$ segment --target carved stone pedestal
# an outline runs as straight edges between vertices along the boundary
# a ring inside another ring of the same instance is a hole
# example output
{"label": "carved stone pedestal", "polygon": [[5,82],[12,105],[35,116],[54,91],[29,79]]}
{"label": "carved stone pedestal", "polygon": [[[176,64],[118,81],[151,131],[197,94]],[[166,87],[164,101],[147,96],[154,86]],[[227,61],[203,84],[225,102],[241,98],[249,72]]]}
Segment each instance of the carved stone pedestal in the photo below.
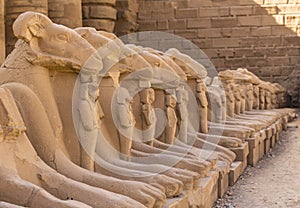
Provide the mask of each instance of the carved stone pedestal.
{"label": "carved stone pedestal", "polygon": [[237,148],[231,148],[230,150],[234,152],[236,154],[236,158],[235,162],[231,165],[229,176],[229,184],[230,186],[234,185],[237,180],[238,180],[239,176],[243,173],[247,166],[248,162],[249,149],[249,145],[248,142],[244,142],[241,147]]}
{"label": "carved stone pedestal", "polygon": [[218,164],[219,173],[218,186],[218,197],[221,198],[224,196],[228,188],[229,184],[229,179],[230,167],[225,163],[221,161],[219,161]]}
{"label": "carved stone pedestal", "polygon": [[232,165],[230,169],[229,178],[229,185],[232,186],[236,183],[238,179],[243,172],[244,171],[243,162],[239,161],[235,161]]}
{"label": "carved stone pedestal", "polygon": [[249,153],[249,146],[248,142],[244,142],[241,147],[234,148],[230,148],[230,150],[234,152],[236,154],[236,158],[235,161],[242,161],[242,162],[248,159],[247,158],[247,157]]}
{"label": "carved stone pedestal", "polygon": [[271,139],[273,135],[273,130],[272,126],[271,126],[267,128],[266,131],[266,138],[264,142],[264,154],[266,154],[270,151],[271,147]]}
{"label": "carved stone pedestal", "polygon": [[231,148],[230,150],[234,152],[236,154],[236,158],[235,161],[239,161],[242,162],[243,166],[243,170],[244,169],[246,168],[248,164],[247,160],[249,153],[249,146],[248,142],[244,142],[241,147],[235,148]]}
{"label": "carved stone pedestal", "polygon": [[259,142],[259,159],[260,159],[264,156],[265,152],[265,141],[267,138],[266,134],[266,130],[262,130],[260,133]]}
{"label": "carved stone pedestal", "polygon": [[277,129],[275,137],[275,141],[278,142],[280,138],[280,134],[281,134],[283,130],[282,129],[282,120],[280,119],[276,121],[275,126],[276,124],[276,129]]}
{"label": "carved stone pedestal", "polygon": [[[219,172],[217,171],[211,171],[209,177],[202,179],[201,183],[200,183],[198,195],[194,195],[193,199],[194,198],[197,199],[197,197],[199,198],[200,202],[198,205],[190,203],[190,207],[195,208],[211,208],[218,197],[218,185],[217,180],[218,182]],[[192,202],[191,199],[190,202]]]}
{"label": "carved stone pedestal", "polygon": [[275,123],[271,126],[272,130],[272,134],[270,142],[270,148],[274,148],[276,143],[276,139],[277,129]]}
{"label": "carved stone pedestal", "polygon": [[228,176],[229,170],[226,166],[226,164],[225,163],[223,167],[221,164],[218,164],[218,168],[227,173],[222,175],[222,180],[219,180],[221,174],[219,173],[222,171],[216,170],[210,171],[209,176],[206,177],[200,180],[202,181],[197,189],[195,189],[183,192],[184,193],[179,196],[174,198],[171,198],[167,199],[166,203],[163,208],[211,208],[218,197],[219,183],[219,181],[222,185],[223,189],[223,196],[226,191],[228,187]]}
{"label": "carved stone pedestal", "polygon": [[167,199],[166,204],[165,203],[164,208],[189,208],[188,196],[183,194],[175,198],[171,198]]}
{"label": "carved stone pedestal", "polygon": [[275,141],[276,143],[280,140],[280,136],[283,130],[282,127],[282,122],[280,118],[275,124],[277,130],[275,136]]}
{"label": "carved stone pedestal", "polygon": [[284,115],[282,118],[282,129],[285,131],[287,131],[287,125],[289,118],[289,116],[288,115]]}
{"label": "carved stone pedestal", "polygon": [[247,138],[246,141],[248,142],[249,148],[248,160],[247,161],[248,165],[255,166],[257,166],[256,165],[260,158],[260,144],[259,146],[261,135],[259,131],[253,138]]}

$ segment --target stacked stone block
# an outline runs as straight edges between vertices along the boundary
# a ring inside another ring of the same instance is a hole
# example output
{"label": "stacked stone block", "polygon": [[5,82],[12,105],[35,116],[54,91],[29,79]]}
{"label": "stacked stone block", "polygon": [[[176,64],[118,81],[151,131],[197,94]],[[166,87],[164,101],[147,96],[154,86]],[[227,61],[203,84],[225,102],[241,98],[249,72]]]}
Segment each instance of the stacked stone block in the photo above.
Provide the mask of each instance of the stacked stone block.
{"label": "stacked stone block", "polygon": [[42,13],[47,15],[48,13],[48,5],[47,0],[5,0],[5,27],[6,47],[6,54],[10,53],[14,47],[16,40],[16,39],[13,34],[12,27],[13,23],[18,16],[22,13],[26,11],[33,11]]}
{"label": "stacked stone block", "polygon": [[87,26],[96,28],[98,30],[102,30],[110,32],[113,32],[115,26],[115,22],[117,18],[117,9],[115,8],[116,2],[116,0],[82,0],[82,8],[83,22],[83,26]]}
{"label": "stacked stone block", "polygon": [[50,17],[53,22],[64,25],[71,28],[81,27],[82,25],[82,13],[81,0],[63,0],[65,1],[57,0],[48,0],[48,4],[49,12],[48,16]]}
{"label": "stacked stone block", "polygon": [[[294,78],[300,75],[300,0],[241,0],[237,1],[229,0],[212,0],[146,1],[140,0],[139,5],[138,22],[140,31],[158,30],[172,33],[186,38],[192,41],[208,55],[218,70],[231,69],[235,69],[239,67],[246,67],[266,81],[277,81],[288,87],[292,105],[300,105],[299,97],[300,92],[297,87],[300,82],[300,78]],[[288,79],[294,79],[292,87]]]}
{"label": "stacked stone block", "polygon": [[133,32],[137,31],[138,27],[137,21],[138,5],[137,0],[117,0],[116,3],[116,7],[118,11],[117,15],[117,19],[114,31],[115,34],[119,36],[125,35]]}

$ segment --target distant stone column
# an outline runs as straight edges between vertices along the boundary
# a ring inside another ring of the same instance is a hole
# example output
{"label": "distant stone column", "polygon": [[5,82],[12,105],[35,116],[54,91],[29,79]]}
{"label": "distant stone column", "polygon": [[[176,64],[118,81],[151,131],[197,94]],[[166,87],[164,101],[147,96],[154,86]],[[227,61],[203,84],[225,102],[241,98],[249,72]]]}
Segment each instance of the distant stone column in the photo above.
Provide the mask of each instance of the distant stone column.
{"label": "distant stone column", "polygon": [[118,11],[116,24],[115,26],[114,33],[118,36],[120,36],[135,32],[138,30],[137,17],[138,9],[138,5],[137,0],[116,0],[116,7]]}
{"label": "distant stone column", "polygon": [[30,11],[39,12],[47,15],[48,13],[48,4],[47,0],[5,0],[5,27],[6,47],[6,54],[9,54],[13,49],[17,39],[14,36],[12,28],[13,23],[18,16],[22,13],[26,11]]}
{"label": "distant stone column", "polygon": [[50,19],[54,22],[58,24],[61,24],[71,28],[81,27],[82,25],[82,9],[81,0],[48,0],[48,15]]}
{"label": "distant stone column", "polygon": [[83,26],[92,27],[96,28],[98,30],[103,30],[109,32],[113,32],[115,26],[115,22],[117,18],[117,9],[115,8],[116,0],[82,0],[83,12]]}
{"label": "distant stone column", "polygon": [[5,29],[4,12],[4,0],[0,0],[0,65],[2,64],[5,59]]}

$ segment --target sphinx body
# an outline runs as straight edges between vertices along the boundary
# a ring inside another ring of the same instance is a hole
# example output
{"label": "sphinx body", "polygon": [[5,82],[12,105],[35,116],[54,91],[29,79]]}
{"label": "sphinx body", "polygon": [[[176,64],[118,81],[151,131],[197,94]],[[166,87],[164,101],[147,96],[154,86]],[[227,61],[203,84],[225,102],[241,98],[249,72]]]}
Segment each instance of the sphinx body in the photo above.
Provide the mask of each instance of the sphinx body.
{"label": "sphinx body", "polygon": [[[83,169],[79,166],[82,162],[79,156],[81,151],[73,125],[72,119],[69,119],[71,114],[72,96],[72,92],[77,75],[81,67],[88,57],[92,58],[96,64],[97,68],[92,70],[100,70],[102,66],[102,62],[101,57],[94,56],[95,49],[90,44],[74,31],[65,27],[56,25],[49,20],[46,16],[28,11],[18,18],[14,26],[15,35],[20,39],[17,44],[15,49],[2,66],[1,71],[1,84],[6,86],[13,94],[19,108],[27,130],[26,134],[38,155],[55,173],[51,178],[61,181],[65,175],[70,179],[69,183],[77,185],[77,193],[90,193],[94,196],[98,195],[102,193],[103,201],[109,200],[116,201],[116,207],[138,206],[143,207],[142,203],[149,207],[158,206],[162,206],[165,196],[160,190],[150,185],[138,182],[124,181]],[[92,190],[86,191],[88,184],[94,187],[89,189],[96,190],[94,195]],[[140,189],[140,191],[134,192],[125,187],[130,187],[134,190]],[[70,197],[80,201],[84,197]],[[128,197],[123,198],[122,194],[136,199],[136,201]],[[62,89],[61,86],[63,82],[67,87]],[[103,188],[117,193],[108,192],[100,188]],[[84,203],[93,203],[93,199],[89,202],[84,200]],[[97,202],[99,207],[105,205]],[[72,53],[77,50],[79,54]],[[53,183],[53,186],[60,185]],[[124,200],[119,200],[121,196]],[[58,41],[55,45],[54,40]],[[41,24],[39,27],[34,26]],[[64,50],[60,50],[63,46]]]}
{"label": "sphinx body", "polygon": [[[253,83],[247,79],[229,78],[231,84],[225,83],[226,95],[215,78],[207,87],[204,82],[207,74],[201,65],[189,57],[173,49],[163,52],[132,45],[125,45],[114,34],[98,31],[92,28],[78,28],[74,30],[52,23],[46,16],[36,13],[28,12],[21,15],[14,24],[14,33],[19,40],[15,49],[5,62],[0,71],[0,111],[3,116],[0,125],[7,126],[7,120],[11,119],[12,131],[3,130],[3,139],[0,139],[1,157],[7,158],[7,163],[1,161],[1,179],[0,190],[10,190],[1,200],[22,206],[41,207],[43,203],[56,207],[163,207],[166,197],[178,196],[184,190],[191,190],[199,186],[200,179],[208,175],[209,171],[219,167],[220,163],[225,163],[229,167],[236,157],[228,148],[240,146],[243,140],[259,130],[266,127],[283,115],[292,115],[290,111],[270,110],[277,106],[275,86],[269,89],[263,82]],[[189,117],[192,113],[188,106],[191,96],[187,91],[188,87],[192,88],[192,96],[196,97],[197,105],[195,110],[199,116],[199,125],[195,128],[189,124]],[[166,129],[157,136],[162,119],[154,108],[164,109],[166,113]],[[214,121],[226,123],[222,137],[207,134],[212,130],[222,130],[224,126]],[[21,201],[11,193],[15,192],[20,196],[29,200]],[[117,126],[111,108],[113,104],[115,107]],[[12,181],[23,189],[17,190],[11,185]],[[238,71],[239,76],[243,73],[251,77],[247,71]],[[214,101],[210,103],[206,95],[212,96]],[[11,137],[18,140],[9,144]],[[240,130],[235,130],[236,124],[240,124]],[[7,155],[7,149],[16,149]],[[27,168],[29,172],[22,172],[23,168]],[[73,90],[78,91],[75,95],[75,104]],[[262,110],[252,112],[253,108]],[[251,122],[255,118],[260,122]],[[27,193],[36,193],[33,197]],[[141,129],[142,134],[135,134]],[[170,76],[163,76],[164,72]]]}

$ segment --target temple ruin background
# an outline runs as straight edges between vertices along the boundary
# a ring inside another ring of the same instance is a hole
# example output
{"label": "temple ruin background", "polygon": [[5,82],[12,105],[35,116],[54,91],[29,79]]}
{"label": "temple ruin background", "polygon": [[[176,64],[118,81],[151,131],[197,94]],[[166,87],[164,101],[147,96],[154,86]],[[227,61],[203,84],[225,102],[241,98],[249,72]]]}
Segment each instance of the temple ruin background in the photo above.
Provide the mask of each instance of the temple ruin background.
{"label": "temple ruin background", "polygon": [[[54,22],[62,24],[72,28],[83,26],[94,27],[99,30],[114,32],[119,36],[138,31],[163,31],[178,35],[191,40],[208,55],[218,70],[233,69],[244,66],[266,81],[278,82],[287,88],[290,98],[290,103],[295,106],[300,105],[300,12],[300,0],[0,0],[0,63],[4,61],[6,55],[12,50],[15,40],[11,29],[13,21],[20,13],[30,10],[41,12],[48,15]],[[145,43],[153,47],[158,42],[154,38]],[[175,47],[182,42],[175,43],[171,40],[165,44]]]}

